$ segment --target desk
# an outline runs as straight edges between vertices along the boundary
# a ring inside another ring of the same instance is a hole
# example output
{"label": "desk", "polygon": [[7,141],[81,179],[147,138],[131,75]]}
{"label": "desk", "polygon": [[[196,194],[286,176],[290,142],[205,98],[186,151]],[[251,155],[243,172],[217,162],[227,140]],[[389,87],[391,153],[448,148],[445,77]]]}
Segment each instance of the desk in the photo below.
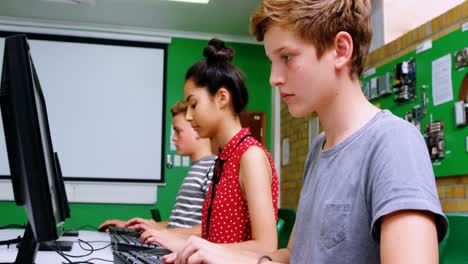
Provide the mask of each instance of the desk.
{"label": "desk", "polygon": [[[77,241],[73,245],[73,247],[71,251],[64,253],[68,255],[83,255],[89,253],[89,252],[81,248],[78,243],[78,238],[87,242],[92,242],[91,244],[94,248],[101,248],[110,244],[110,237],[108,233],[103,232],[80,230],[79,233],[79,237],[62,237],[58,240]],[[54,251],[38,251],[36,257],[35,264],[60,264],[67,261],[61,256]],[[68,258],[72,261],[81,261],[88,260],[92,258],[101,258],[107,260],[113,261],[112,248],[110,245],[104,249],[93,252],[91,255],[79,258]],[[0,262],[14,262],[18,251],[15,243],[8,248],[6,245],[0,245]],[[24,230],[20,229],[7,229],[5,230],[0,230],[0,240],[12,239],[23,235]],[[90,261],[96,264],[109,264],[109,262],[98,260],[92,260]],[[88,248],[86,244],[82,243],[84,248]],[[102,242],[93,242],[91,241],[104,241]]]}

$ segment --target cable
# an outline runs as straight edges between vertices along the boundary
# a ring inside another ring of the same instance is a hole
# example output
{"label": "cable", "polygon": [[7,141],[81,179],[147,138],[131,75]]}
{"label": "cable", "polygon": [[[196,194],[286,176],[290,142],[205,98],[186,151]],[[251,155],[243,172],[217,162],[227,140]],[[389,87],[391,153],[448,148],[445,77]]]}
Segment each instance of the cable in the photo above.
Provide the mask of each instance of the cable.
{"label": "cable", "polygon": [[92,258],[86,261],[94,260],[98,260],[102,261],[109,262],[113,263],[115,261],[111,260],[108,260],[100,258]]}
{"label": "cable", "polygon": [[[113,262],[113,260],[109,260],[98,258],[91,258],[87,260],[74,262],[69,259],[70,258],[80,258],[84,257],[89,256],[95,252],[96,251],[104,249],[112,245],[109,241],[85,241],[81,239],[78,239],[78,243],[81,249],[85,250],[83,251],[88,251],[88,253],[81,255],[72,255],[66,254],[62,251],[61,251],[56,248],[49,246],[50,247],[58,254],[68,261],[69,262],[63,262],[61,263],[68,264],[94,264],[91,260],[99,260],[107,262]],[[95,249],[91,244],[92,243],[109,243],[109,244],[103,247]],[[83,247],[82,243],[87,245],[89,247],[87,248]],[[87,225],[93,228],[95,228],[89,225]],[[80,227],[81,230],[84,227]]]}
{"label": "cable", "polygon": [[[87,244],[91,247],[91,251],[88,254],[80,256],[74,256],[66,254],[59,250],[55,249],[54,250],[55,252],[64,258],[68,262],[61,262],[64,264],[94,264],[94,263],[90,261],[96,259],[96,260],[109,261],[107,260],[97,258],[93,258],[83,261],[79,261],[75,262],[70,260],[68,257],[73,258],[83,257],[88,256],[93,253],[93,249],[91,245],[89,244]],[[111,260],[110,262],[112,262]]]}
{"label": "cable", "polygon": [[[58,249],[57,241],[54,241],[55,245],[55,246],[48,245],[46,244],[47,248],[48,247],[66,259],[67,259],[67,261],[71,262],[67,257],[73,258],[77,258],[84,257],[91,255],[93,252],[94,251],[90,251],[90,252],[83,255],[72,255],[66,254],[62,251]],[[93,247],[90,244],[91,248]]]}
{"label": "cable", "polygon": [[115,261],[111,260],[108,260],[100,258],[92,258],[85,261],[98,260],[108,262],[114,263],[113,262]]}
{"label": "cable", "polygon": [[58,246],[56,249],[53,249],[57,251],[57,252],[61,252],[58,254],[64,254],[62,255],[67,257],[74,258],[78,258],[85,257],[91,255],[94,251],[94,249],[91,244],[87,243],[90,246],[91,250],[89,250],[89,252],[85,254],[81,255],[73,255],[65,254],[63,251],[57,250]]}
{"label": "cable", "polygon": [[61,251],[54,249],[55,252],[64,258],[69,262],[67,263],[74,263],[69,259],[68,259],[65,255],[61,253]]}
{"label": "cable", "polygon": [[110,241],[102,240],[96,240],[92,241],[86,241],[89,243],[110,243]]}
{"label": "cable", "polygon": [[[91,244],[86,241],[79,239],[78,238],[78,243],[81,248],[86,251],[94,252],[94,248]],[[90,249],[87,249],[83,247],[81,243],[83,243],[89,246]]]}
{"label": "cable", "polygon": [[99,228],[92,225],[88,225],[90,224],[86,225],[85,225],[78,228],[78,229],[85,230],[90,230],[97,231],[98,229]]}
{"label": "cable", "polygon": [[26,225],[22,224],[7,224],[9,225],[1,226],[0,225],[0,229],[9,229],[14,228],[25,229],[26,227]]}
{"label": "cable", "polygon": [[0,245],[7,245],[7,247],[8,249],[11,244],[17,244],[21,242],[22,238],[23,237],[19,236],[17,238],[1,241],[0,240]]}
{"label": "cable", "polygon": [[[66,260],[68,261],[66,262],[61,262],[63,263],[67,263],[71,264],[72,263],[76,263],[72,261],[67,257],[72,257],[70,258],[77,257],[81,257],[79,256],[70,256],[66,254],[65,254],[61,251],[56,248],[50,246],[50,245],[46,245],[53,250],[62,257]],[[84,256],[88,256],[89,254],[88,255],[84,255]],[[93,264],[95,263],[90,263]]]}
{"label": "cable", "polygon": [[[81,239],[78,239],[78,243],[81,248],[86,251],[92,251],[92,252],[101,250],[106,248],[112,245],[113,244],[108,241],[85,241]],[[109,244],[103,247],[99,248],[93,248],[91,245],[91,243],[109,243]],[[84,243],[91,247],[91,250],[85,248],[80,244],[83,243]]]}
{"label": "cable", "polygon": [[94,260],[99,260],[101,261],[113,263],[115,261],[111,260],[108,260],[100,258],[92,258],[87,260],[81,261],[67,263],[70,264],[94,264],[94,263],[90,261]]}
{"label": "cable", "polygon": [[[103,247],[95,249],[91,244],[92,243],[79,239],[78,238],[78,243],[81,249],[82,249],[89,252],[88,253],[81,255],[74,255],[66,254],[62,251],[58,250],[55,248],[53,248],[58,254],[70,261],[67,257],[72,258],[80,258],[84,257],[89,256],[95,252],[96,251],[104,249],[112,245],[112,244],[107,241],[95,241],[93,242],[98,242],[103,243],[101,242],[109,243],[109,244]],[[68,262],[71,263],[89,263],[89,260],[88,260],[84,262]],[[83,247],[82,243],[87,245],[90,248],[87,248]],[[91,259],[95,259],[97,258],[93,258]]]}
{"label": "cable", "polygon": [[[8,249],[11,244],[17,244],[21,242],[22,238],[23,237],[19,236],[17,238],[0,241],[0,245],[7,245],[7,247]],[[25,229],[26,227],[26,225],[18,224],[7,224],[9,225],[1,226],[0,225],[0,230],[5,229],[9,229],[16,228]]]}
{"label": "cable", "polygon": [[66,230],[64,231],[72,231],[87,230],[97,231],[98,229],[98,228],[92,225],[87,224],[77,228]]}
{"label": "cable", "polygon": [[[88,253],[81,255],[71,255],[63,253],[63,251],[58,250],[58,245],[55,243],[58,241],[54,241],[55,245],[56,246],[46,245],[66,260],[68,262],[61,262],[67,264],[96,264],[90,261],[94,260],[98,260],[113,263],[113,260],[108,260],[100,258],[91,258],[87,260],[74,262],[68,258],[78,258],[85,257],[90,255],[96,251],[104,249],[112,245],[109,241],[85,241],[81,239],[78,239],[78,243],[82,250],[88,251]],[[0,245],[6,245],[9,247],[10,244],[15,244],[20,242],[22,238],[19,235],[17,238],[3,241],[0,241]],[[95,249],[90,243],[109,243],[109,244],[100,248]],[[0,228],[1,229],[12,228],[17,227],[22,225],[10,224]],[[82,243],[86,244],[89,248],[83,247]],[[89,227],[98,229],[90,225],[86,225]],[[1,264],[14,264],[12,263],[6,263],[2,262]],[[80,227],[81,231],[84,227]]]}

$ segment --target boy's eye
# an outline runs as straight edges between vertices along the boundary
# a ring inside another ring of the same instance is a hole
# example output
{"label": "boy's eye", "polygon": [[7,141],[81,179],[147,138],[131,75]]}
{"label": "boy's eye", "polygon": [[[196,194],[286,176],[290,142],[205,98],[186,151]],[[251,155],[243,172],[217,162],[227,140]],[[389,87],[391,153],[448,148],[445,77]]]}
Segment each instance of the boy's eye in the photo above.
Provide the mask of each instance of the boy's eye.
{"label": "boy's eye", "polygon": [[283,60],[285,61],[289,61],[292,57],[290,54],[286,54],[282,56]]}

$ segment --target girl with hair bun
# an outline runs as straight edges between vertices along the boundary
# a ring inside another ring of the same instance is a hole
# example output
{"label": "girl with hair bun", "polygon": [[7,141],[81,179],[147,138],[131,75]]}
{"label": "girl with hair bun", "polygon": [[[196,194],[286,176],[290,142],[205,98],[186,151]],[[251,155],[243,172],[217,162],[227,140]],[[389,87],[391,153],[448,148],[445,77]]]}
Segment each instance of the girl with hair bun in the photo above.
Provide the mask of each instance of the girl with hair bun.
{"label": "girl with hair bun", "polygon": [[[202,214],[201,237],[211,242],[224,244],[228,247],[253,251],[260,254],[270,252],[277,248],[277,234],[276,229],[279,182],[272,158],[264,146],[251,136],[249,128],[242,128],[239,115],[244,109],[248,100],[248,94],[241,71],[231,63],[235,52],[218,39],[211,39],[203,52],[205,58],[192,65],[185,75],[184,96],[189,105],[186,114],[186,118],[201,138],[211,138],[221,147],[215,165],[212,182],[204,200]],[[194,238],[189,238],[188,242],[176,238],[172,235],[154,231],[147,231],[141,235],[142,242],[151,243],[158,243],[171,250],[183,252]],[[164,259],[167,263],[175,260],[175,253]],[[177,260],[183,262],[187,260]]]}

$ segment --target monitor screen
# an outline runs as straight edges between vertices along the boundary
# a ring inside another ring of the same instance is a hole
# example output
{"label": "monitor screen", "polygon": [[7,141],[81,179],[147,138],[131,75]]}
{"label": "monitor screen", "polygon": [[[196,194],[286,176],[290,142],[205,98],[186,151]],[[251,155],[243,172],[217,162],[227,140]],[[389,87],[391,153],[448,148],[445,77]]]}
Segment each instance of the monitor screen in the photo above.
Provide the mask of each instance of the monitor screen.
{"label": "monitor screen", "polygon": [[57,170],[49,127],[45,101],[30,53],[29,46],[25,35],[17,35],[6,38],[5,45],[2,78],[0,92],[0,108],[2,113],[3,125],[15,199],[17,204],[24,206],[28,220],[28,225],[23,240],[20,245],[17,261],[25,263],[34,258],[39,242],[54,240],[62,234],[65,213],[62,211],[66,202],[60,192],[61,179],[57,176]]}

